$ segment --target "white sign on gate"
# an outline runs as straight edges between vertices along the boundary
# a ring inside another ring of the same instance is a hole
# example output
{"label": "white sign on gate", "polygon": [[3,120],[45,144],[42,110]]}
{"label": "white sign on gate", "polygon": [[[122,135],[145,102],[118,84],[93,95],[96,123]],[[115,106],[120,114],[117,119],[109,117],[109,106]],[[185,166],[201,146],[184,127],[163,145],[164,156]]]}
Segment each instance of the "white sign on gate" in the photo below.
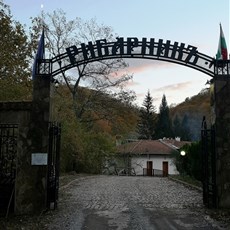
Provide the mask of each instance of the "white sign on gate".
{"label": "white sign on gate", "polygon": [[32,153],[31,160],[31,165],[47,165],[48,159],[48,154],[46,153]]}

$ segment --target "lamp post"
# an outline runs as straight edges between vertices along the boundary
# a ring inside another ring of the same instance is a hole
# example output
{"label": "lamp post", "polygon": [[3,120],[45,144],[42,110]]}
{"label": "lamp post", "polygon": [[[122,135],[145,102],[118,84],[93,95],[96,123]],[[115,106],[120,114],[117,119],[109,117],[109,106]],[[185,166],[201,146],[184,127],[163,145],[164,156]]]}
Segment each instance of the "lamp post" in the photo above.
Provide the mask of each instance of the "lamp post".
{"label": "lamp post", "polygon": [[184,176],[185,172],[185,157],[186,153],[183,149],[180,153],[180,154],[182,157],[182,176]]}

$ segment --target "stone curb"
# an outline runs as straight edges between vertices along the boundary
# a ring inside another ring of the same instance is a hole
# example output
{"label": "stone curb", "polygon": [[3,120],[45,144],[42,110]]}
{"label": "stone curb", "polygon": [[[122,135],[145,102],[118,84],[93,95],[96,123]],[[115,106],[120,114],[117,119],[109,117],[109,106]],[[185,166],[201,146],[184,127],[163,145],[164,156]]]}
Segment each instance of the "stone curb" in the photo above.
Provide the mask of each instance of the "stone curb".
{"label": "stone curb", "polygon": [[62,185],[60,185],[59,190],[60,191],[64,190],[65,189],[71,185],[73,183],[77,181],[80,181],[85,180],[85,179],[90,177],[91,178],[95,177],[95,175],[85,174],[76,174],[76,177],[74,178],[66,184]]}
{"label": "stone curb", "polygon": [[169,179],[178,183],[182,184],[187,187],[192,188],[199,191],[199,192],[203,192],[203,189],[202,188],[188,183],[177,179],[173,178],[169,176],[168,179]]}

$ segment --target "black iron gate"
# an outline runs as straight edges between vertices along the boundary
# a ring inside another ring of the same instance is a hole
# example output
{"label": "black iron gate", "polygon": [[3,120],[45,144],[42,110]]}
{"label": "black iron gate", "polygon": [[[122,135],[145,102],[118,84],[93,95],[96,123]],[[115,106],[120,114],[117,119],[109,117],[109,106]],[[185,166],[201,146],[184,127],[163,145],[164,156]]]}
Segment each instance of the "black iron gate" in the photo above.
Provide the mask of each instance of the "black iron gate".
{"label": "black iron gate", "polygon": [[53,122],[49,124],[49,140],[48,161],[48,166],[47,187],[47,208],[54,208],[54,210],[57,206],[58,195],[59,185],[59,180],[60,160],[60,149],[61,131],[61,127],[59,123],[57,123]]}
{"label": "black iron gate", "polygon": [[15,187],[16,169],[17,146],[18,125],[16,124],[0,124],[0,213],[3,214],[8,214],[9,210],[14,210],[14,191]]}
{"label": "black iron gate", "polygon": [[217,208],[217,197],[216,174],[216,153],[215,148],[215,129],[212,127],[211,129],[207,129],[207,125],[204,117],[202,124],[201,134],[202,148],[202,154],[203,176],[203,201],[204,205],[210,208]]}

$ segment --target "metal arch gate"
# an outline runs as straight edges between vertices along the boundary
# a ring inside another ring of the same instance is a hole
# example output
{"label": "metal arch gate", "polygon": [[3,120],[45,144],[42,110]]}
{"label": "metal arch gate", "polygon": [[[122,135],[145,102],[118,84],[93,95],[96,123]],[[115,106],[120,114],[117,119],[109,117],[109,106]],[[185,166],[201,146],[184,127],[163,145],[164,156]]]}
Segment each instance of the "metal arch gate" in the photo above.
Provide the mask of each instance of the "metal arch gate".
{"label": "metal arch gate", "polygon": [[14,197],[15,189],[16,169],[17,149],[17,145],[18,125],[16,124],[0,124],[0,213],[1,215],[5,215],[7,216],[9,211],[13,211],[14,209]]}
{"label": "metal arch gate", "polygon": [[203,119],[201,132],[202,154],[202,159],[203,173],[202,177],[203,189],[203,202],[206,207],[211,208],[217,208],[218,204],[218,201],[216,177],[216,156],[215,135],[215,130],[212,126],[210,129],[207,129],[207,125],[204,117]]}
{"label": "metal arch gate", "polygon": [[[143,58],[171,62],[193,68],[206,74],[213,78],[210,82],[216,84],[218,78],[219,79],[225,80],[230,78],[230,60],[217,60],[199,52],[196,47],[190,45],[186,46],[184,43],[172,42],[168,40],[165,42],[160,38],[157,43],[153,37],[149,41],[144,37],[141,42],[135,37],[127,38],[127,41],[118,37],[116,42],[107,42],[106,39],[97,40],[94,45],[91,41],[86,44],[82,43],[80,48],[74,45],[66,49],[66,53],[61,54],[56,56],[51,59],[36,59],[35,72],[37,76],[51,76],[53,81],[56,81],[53,77],[70,69],[77,66],[84,65],[91,62],[117,58]],[[213,128],[209,130],[206,126],[202,126],[201,136],[202,140],[203,166],[204,166],[203,175],[204,205],[211,207],[216,207],[225,202],[222,197],[218,196],[217,192],[221,193],[220,188],[223,187],[224,183],[230,185],[230,179],[226,179],[220,184],[218,181],[218,189],[217,191],[216,157],[216,144],[219,148],[220,143],[215,143],[215,132]],[[222,135],[219,127],[215,127],[217,135],[221,137]],[[224,161],[220,163],[224,166]],[[230,202],[228,202],[228,207],[230,207]]]}

